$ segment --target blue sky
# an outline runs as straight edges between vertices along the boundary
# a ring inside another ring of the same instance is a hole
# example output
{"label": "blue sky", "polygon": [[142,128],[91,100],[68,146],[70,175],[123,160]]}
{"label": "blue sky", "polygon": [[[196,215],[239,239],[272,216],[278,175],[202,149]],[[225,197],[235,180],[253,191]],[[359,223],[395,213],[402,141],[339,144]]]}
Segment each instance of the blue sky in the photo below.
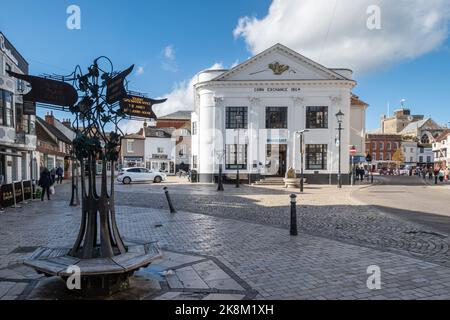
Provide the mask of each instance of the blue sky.
{"label": "blue sky", "polygon": [[[51,0],[41,1],[24,0],[19,2],[10,1],[1,5],[0,29],[30,63],[30,74],[52,73],[70,73],[76,64],[87,65],[98,55],[107,55],[113,60],[116,68],[122,69],[133,63],[144,71],[141,75],[135,73],[131,78],[131,88],[148,93],[155,97],[169,94],[177,84],[187,81],[200,70],[211,66],[216,62],[228,67],[238,61],[242,62],[252,55],[249,39],[233,36],[233,31],[237,26],[240,18],[246,16],[261,19],[267,16],[272,0],[238,0],[216,1],[205,0],[187,1],[146,1],[142,0],[124,1]],[[378,127],[380,113],[387,112],[387,102],[391,103],[391,112],[403,97],[407,100],[407,105],[416,113],[430,115],[442,124],[450,122],[448,111],[450,96],[449,80],[450,64],[450,41],[446,35],[445,40],[424,53],[412,58],[403,58],[393,62],[381,63],[373,70],[355,75],[358,83],[355,93],[371,105],[366,118],[369,130]],[[67,30],[66,25],[66,8],[73,3],[81,7],[82,30]],[[322,42],[326,45],[328,38],[323,36]],[[58,118],[68,115],[57,113]],[[334,54],[327,49],[326,55]],[[323,20],[331,19],[325,14]],[[40,109],[40,115],[46,112]]]}

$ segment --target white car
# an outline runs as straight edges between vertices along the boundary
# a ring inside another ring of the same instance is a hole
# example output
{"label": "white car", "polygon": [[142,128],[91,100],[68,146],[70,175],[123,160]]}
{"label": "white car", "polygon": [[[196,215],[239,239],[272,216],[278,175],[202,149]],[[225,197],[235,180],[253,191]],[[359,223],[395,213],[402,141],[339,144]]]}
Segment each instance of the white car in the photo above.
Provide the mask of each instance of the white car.
{"label": "white car", "polygon": [[166,174],[158,171],[154,171],[144,168],[137,167],[133,168],[124,168],[120,170],[118,174],[117,181],[125,184],[129,184],[133,182],[149,182],[151,181],[155,183],[160,183],[166,180],[167,177]]}

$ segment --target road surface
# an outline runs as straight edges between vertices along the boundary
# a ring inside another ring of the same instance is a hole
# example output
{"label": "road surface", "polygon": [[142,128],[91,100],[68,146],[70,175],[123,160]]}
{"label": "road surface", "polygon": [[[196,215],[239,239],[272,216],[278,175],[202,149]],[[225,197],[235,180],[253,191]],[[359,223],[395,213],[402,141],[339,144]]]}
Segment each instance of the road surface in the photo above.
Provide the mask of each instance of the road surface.
{"label": "road surface", "polygon": [[382,211],[396,216],[406,220],[429,226],[444,233],[450,234],[450,186],[439,185],[434,187],[433,182],[416,177],[402,176],[381,176],[376,178],[376,184],[370,187],[357,190],[352,194],[355,199],[374,206]]}

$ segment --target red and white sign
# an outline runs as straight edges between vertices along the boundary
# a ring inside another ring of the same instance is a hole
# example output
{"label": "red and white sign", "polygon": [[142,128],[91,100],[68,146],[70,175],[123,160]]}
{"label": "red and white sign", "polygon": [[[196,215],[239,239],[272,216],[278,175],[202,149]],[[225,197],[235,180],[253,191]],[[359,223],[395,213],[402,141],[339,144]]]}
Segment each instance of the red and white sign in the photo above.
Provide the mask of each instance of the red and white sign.
{"label": "red and white sign", "polygon": [[350,155],[354,156],[355,155],[357,154],[357,148],[354,146],[353,145],[350,149]]}

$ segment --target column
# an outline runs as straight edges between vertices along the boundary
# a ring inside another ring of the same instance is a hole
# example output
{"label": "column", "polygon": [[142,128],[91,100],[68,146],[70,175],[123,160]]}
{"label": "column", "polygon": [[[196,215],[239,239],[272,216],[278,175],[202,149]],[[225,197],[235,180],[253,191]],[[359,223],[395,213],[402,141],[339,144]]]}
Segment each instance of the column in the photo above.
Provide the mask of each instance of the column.
{"label": "column", "polygon": [[[258,173],[257,171],[259,166],[259,162],[265,162],[259,159],[260,146],[259,129],[259,116],[258,109],[261,103],[261,99],[256,97],[249,97],[250,105],[248,111],[248,147],[249,151],[248,158],[249,165],[248,170],[249,170],[249,174],[254,175]],[[258,165],[257,168],[253,168],[253,164],[255,161]]]}

